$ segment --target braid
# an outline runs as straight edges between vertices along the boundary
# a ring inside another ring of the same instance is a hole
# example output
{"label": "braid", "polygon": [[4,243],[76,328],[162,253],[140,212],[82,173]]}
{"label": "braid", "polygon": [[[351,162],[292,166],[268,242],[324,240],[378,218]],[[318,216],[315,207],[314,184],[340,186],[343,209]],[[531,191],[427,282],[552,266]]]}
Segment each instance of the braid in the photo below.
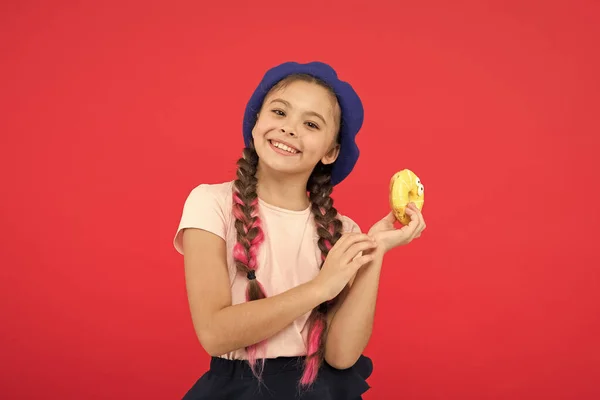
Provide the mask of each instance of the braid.
{"label": "braid", "polygon": [[[322,261],[324,262],[329,251],[342,235],[342,222],[337,218],[338,212],[333,206],[333,200],[330,196],[333,189],[331,182],[331,166],[319,163],[308,181],[307,188],[310,193],[311,207],[319,236],[318,246],[322,254]],[[310,386],[314,381],[324,358],[325,342],[325,334],[327,330],[327,312],[330,304],[326,302],[321,304],[313,310],[307,322],[308,328],[308,341],[304,372],[300,382],[304,386]]]}
{"label": "braid", "polygon": [[[233,213],[235,217],[235,228],[237,232],[237,241],[233,250],[234,261],[238,271],[246,274],[249,280],[246,292],[246,301],[252,301],[267,297],[265,290],[256,277],[256,272],[258,268],[257,257],[259,246],[264,241],[264,237],[258,212],[258,203],[256,171],[258,164],[258,156],[254,148],[245,148],[242,157],[238,161],[237,178],[234,183],[233,204]],[[261,371],[256,371],[256,358],[257,350],[265,343],[259,343],[247,347],[248,359],[253,372],[260,380]]]}
{"label": "braid", "polygon": [[[233,250],[234,260],[238,271],[247,274],[249,281],[246,293],[247,302],[268,297],[265,290],[256,278],[258,248],[264,239],[258,212],[257,178],[258,156],[252,145],[244,149],[242,158],[238,160],[237,179],[234,183],[233,204],[233,211],[235,218],[235,228],[237,232],[237,242]],[[306,189],[310,194],[311,208],[319,238],[317,243],[322,255],[322,266],[330,250],[342,235],[342,223],[330,197],[333,187],[331,180],[332,166],[319,162],[308,180]],[[303,387],[311,386],[324,359],[325,347],[325,336],[327,329],[327,314],[329,307],[336,299],[321,304],[313,309],[307,321],[308,335],[307,354],[303,374],[299,383]],[[332,88],[323,81],[309,74],[293,74],[275,84],[268,93],[280,89],[295,79],[318,84],[329,90],[332,98],[339,107],[335,93]],[[259,380],[264,366],[264,358],[259,372],[256,371],[256,358],[257,348],[265,344],[266,340],[247,347],[248,360],[254,374]],[[339,133],[341,121],[339,114],[335,119]]]}

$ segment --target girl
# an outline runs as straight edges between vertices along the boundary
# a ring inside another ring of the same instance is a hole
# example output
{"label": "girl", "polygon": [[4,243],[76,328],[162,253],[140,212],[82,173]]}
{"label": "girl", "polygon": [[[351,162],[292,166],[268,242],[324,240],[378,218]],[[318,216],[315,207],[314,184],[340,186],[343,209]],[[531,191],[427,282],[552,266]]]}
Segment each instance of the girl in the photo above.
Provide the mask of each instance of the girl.
{"label": "girl", "polygon": [[246,107],[243,126],[243,135],[246,147],[239,162],[236,181],[214,184],[202,184],[193,189],[186,200],[174,244],[184,258],[186,284],[193,324],[201,345],[212,357],[209,369],[186,394],[185,400],[216,399],[358,399],[370,388],[366,381],[372,370],[371,360],[361,355],[370,338],[382,261],[386,252],[419,236],[426,225],[417,207],[409,206],[410,224],[399,229],[394,228],[395,218],[391,212],[364,234],[353,220],[338,213],[330,196],[333,188],[351,172],[359,156],[355,138],[363,123],[362,101],[349,84],[340,80],[330,66],[317,62],[302,64],[290,62],[277,66],[266,73]]}

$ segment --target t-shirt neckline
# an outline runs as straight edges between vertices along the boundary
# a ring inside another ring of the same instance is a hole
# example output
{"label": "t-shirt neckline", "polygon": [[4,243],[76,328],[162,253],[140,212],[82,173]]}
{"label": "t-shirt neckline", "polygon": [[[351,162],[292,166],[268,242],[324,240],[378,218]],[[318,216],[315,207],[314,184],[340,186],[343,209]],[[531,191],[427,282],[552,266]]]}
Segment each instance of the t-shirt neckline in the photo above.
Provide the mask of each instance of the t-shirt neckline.
{"label": "t-shirt neckline", "polygon": [[287,209],[270,204],[266,202],[259,197],[258,199],[260,207],[261,206],[263,206],[277,212],[289,214],[299,215],[303,215],[307,214],[311,212],[311,207],[310,203],[309,205],[306,209],[302,210],[293,210]]}

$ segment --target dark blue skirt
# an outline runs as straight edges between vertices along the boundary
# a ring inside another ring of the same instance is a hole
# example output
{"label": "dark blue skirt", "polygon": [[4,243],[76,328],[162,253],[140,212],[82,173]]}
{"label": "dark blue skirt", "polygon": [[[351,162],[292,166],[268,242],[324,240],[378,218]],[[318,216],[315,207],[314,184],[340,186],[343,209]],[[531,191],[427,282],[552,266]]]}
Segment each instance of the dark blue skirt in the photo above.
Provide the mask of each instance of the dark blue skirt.
{"label": "dark blue skirt", "polygon": [[304,357],[283,357],[265,360],[262,384],[254,377],[247,362],[240,360],[229,360],[215,357],[211,359],[210,370],[204,374],[186,394],[182,400],[318,400],[362,400],[362,394],[371,388],[365,380],[371,375],[373,367],[372,360],[362,355],[355,365],[349,369],[338,370],[323,362],[316,380],[310,389],[299,390],[298,383],[302,373]]}

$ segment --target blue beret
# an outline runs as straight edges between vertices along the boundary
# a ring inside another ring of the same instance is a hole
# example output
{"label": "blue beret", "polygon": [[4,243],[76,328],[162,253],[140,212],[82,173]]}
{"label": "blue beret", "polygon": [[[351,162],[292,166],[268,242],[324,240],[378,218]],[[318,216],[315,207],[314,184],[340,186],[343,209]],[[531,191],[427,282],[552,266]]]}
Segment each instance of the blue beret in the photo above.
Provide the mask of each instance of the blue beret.
{"label": "blue beret", "polygon": [[249,146],[252,139],[252,130],[256,122],[257,114],[261,108],[265,97],[271,88],[284,78],[292,74],[307,74],[315,77],[327,83],[334,91],[341,109],[340,146],[340,153],[332,167],[332,184],[336,185],[345,179],[353,169],[359,157],[359,150],[355,142],[355,138],[363,124],[364,112],[361,100],[350,84],[339,79],[335,70],[327,64],[320,62],[312,62],[304,64],[293,62],[288,62],[279,65],[267,71],[246,106],[243,124],[244,145]]}

